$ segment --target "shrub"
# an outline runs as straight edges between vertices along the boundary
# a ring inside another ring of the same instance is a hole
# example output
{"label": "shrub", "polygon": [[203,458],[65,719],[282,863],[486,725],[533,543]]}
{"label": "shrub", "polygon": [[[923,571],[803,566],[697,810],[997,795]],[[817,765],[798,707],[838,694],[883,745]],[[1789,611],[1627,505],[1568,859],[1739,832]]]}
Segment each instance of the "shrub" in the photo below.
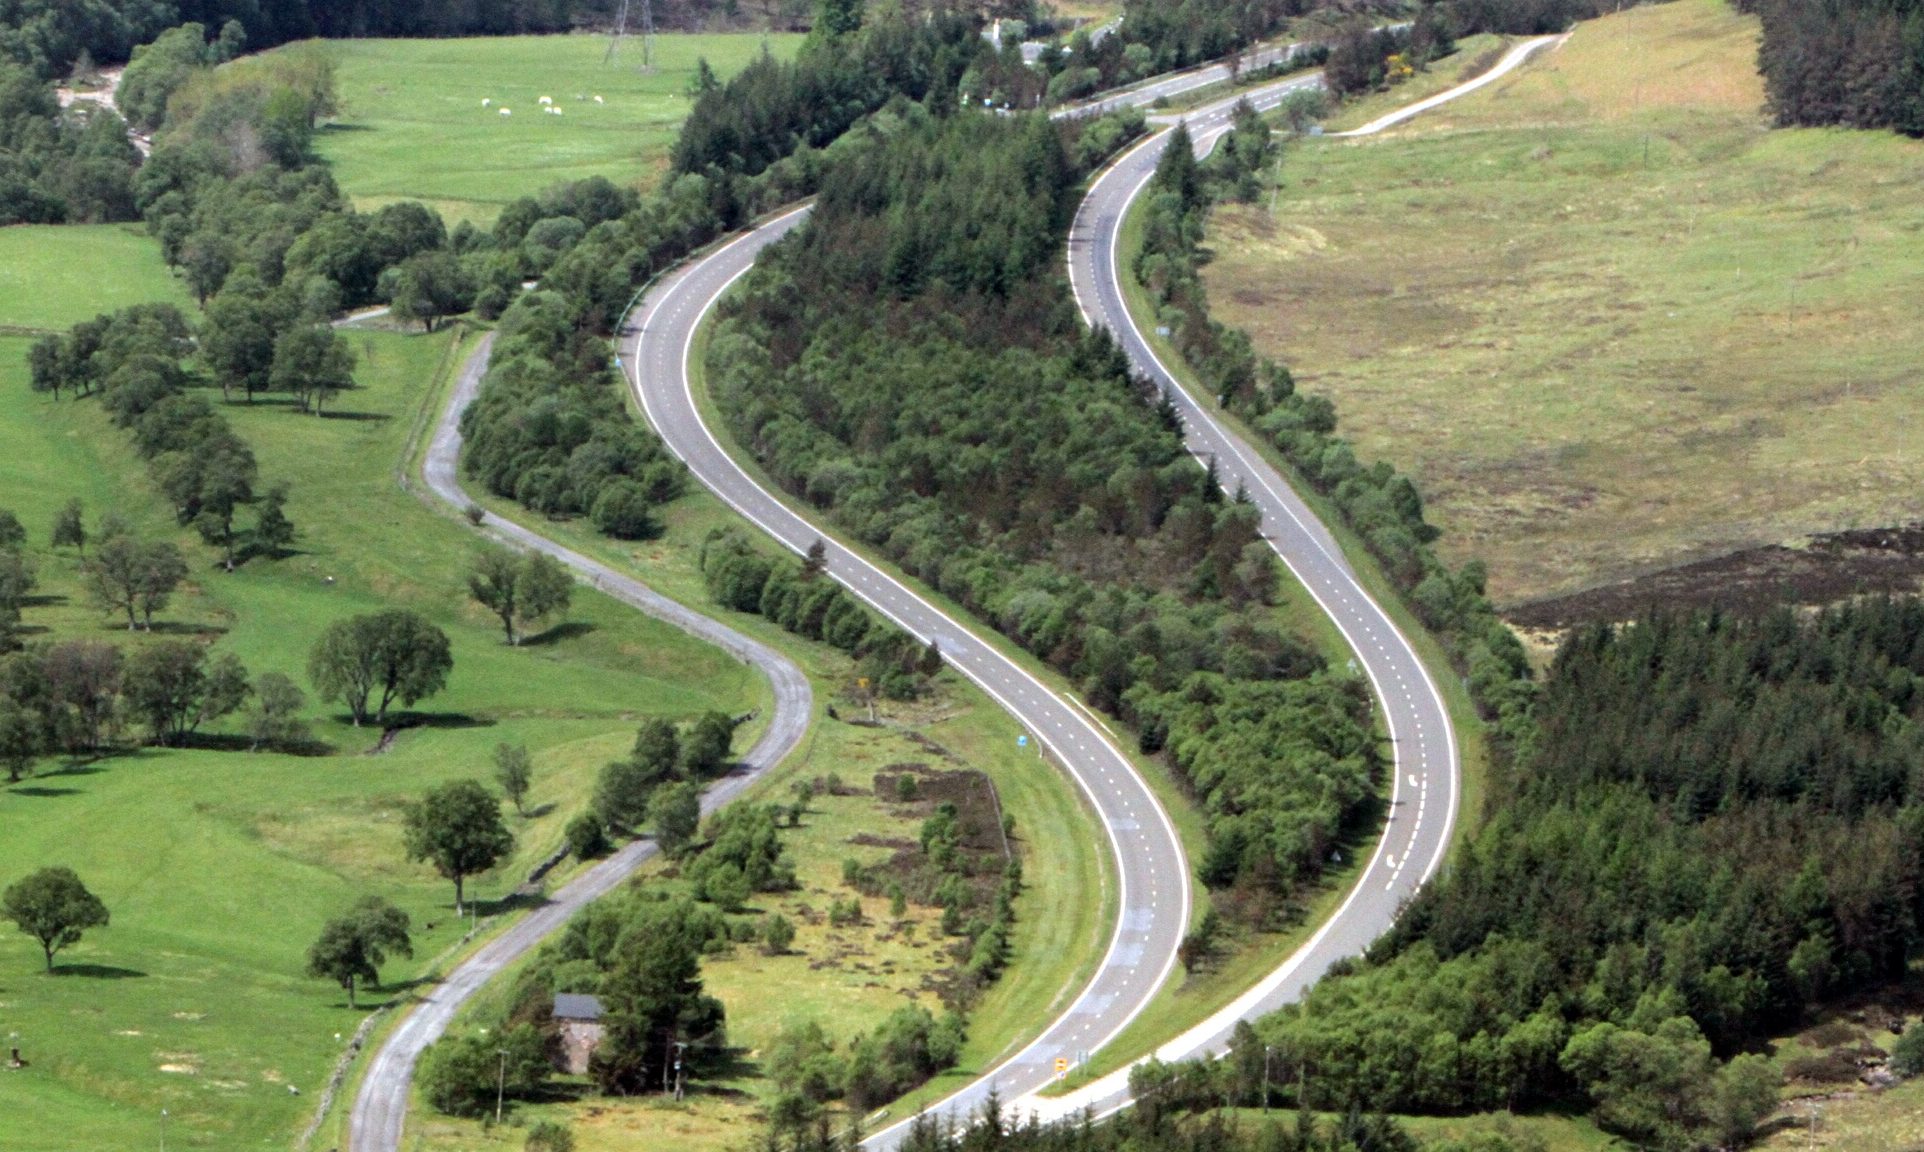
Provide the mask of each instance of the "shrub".
{"label": "shrub", "polygon": [[590,811],[584,811],[572,819],[566,827],[565,836],[569,850],[579,859],[591,859],[605,854],[612,848],[600,817]]}

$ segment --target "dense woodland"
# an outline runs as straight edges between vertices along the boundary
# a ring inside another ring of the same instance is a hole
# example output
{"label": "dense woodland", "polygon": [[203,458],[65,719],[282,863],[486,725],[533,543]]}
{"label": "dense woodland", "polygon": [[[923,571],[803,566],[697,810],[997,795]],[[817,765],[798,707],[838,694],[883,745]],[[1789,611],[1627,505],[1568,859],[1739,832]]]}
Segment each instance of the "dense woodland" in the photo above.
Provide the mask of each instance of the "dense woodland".
{"label": "dense woodland", "polygon": [[779,482],[1075,679],[1095,704],[1133,725],[1145,750],[1164,753],[1210,812],[1213,849],[1204,875],[1255,922],[1266,922],[1326,861],[1331,846],[1365,819],[1381,758],[1368,732],[1368,695],[1325,669],[1305,643],[1278,630],[1266,611],[1277,577],[1273,555],[1257,536],[1255,509],[1225,493],[1184,453],[1172,408],[1137,379],[1106,334],[1083,332],[1059,273],[1060,252],[1082,172],[1121,136],[1112,121],[1064,127],[1040,117],[941,117],[917,112],[876,147],[850,152],[824,170],[817,211],[805,229],[764,256],[716,331],[709,358],[713,391],[734,431]]}
{"label": "dense woodland", "polygon": [[139,157],[127,136],[125,123],[115,113],[89,105],[60,110],[53,91],[26,67],[0,59],[0,226],[25,223],[101,223],[136,219],[134,176]]}
{"label": "dense woodland", "polygon": [[1924,135],[1924,4],[1914,0],[1841,0],[1820,4],[1789,0],[1736,0],[1739,8],[1759,14],[1764,34],[1759,58],[1772,114],[1782,125],[1838,125],[1862,128],[1887,128],[1913,136]]}
{"label": "dense woodland", "polygon": [[1463,1112],[1505,1107],[1588,1106],[1603,1125],[1652,1148],[1740,1142],[1775,1102],[1778,1074],[1745,1046],[1798,1023],[1812,1004],[1903,975],[1924,920],[1924,603],[1882,600],[1855,603],[1806,618],[1785,610],[1754,620],[1712,614],[1655,616],[1629,626],[1582,629],[1559,651],[1537,706],[1541,737],[1496,779],[1486,824],[1448,873],[1424,891],[1367,961],[1330,976],[1297,1005],[1261,1022],[1249,1043],[1272,1045],[1274,1092],[1324,1109],[1358,1102],[1399,1112]]}

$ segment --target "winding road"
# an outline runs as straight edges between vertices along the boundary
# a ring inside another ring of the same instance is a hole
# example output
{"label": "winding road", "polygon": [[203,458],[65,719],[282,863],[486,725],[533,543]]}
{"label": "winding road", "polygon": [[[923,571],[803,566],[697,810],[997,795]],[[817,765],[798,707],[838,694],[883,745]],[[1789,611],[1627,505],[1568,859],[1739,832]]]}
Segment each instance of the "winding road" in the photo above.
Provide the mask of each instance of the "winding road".
{"label": "winding road", "polygon": [[[1025,724],[1080,788],[1104,825],[1120,882],[1117,920],[1101,965],[1073,1001],[1034,1041],[934,1108],[966,1117],[994,1090],[1011,1111],[1050,1119],[1078,1113],[1106,1114],[1129,1103],[1126,1068],[1058,1097],[1040,1095],[1057,1077],[1056,1064],[1098,1050],[1139,1015],[1167,980],[1190,915],[1190,876],[1173,823],[1099,717],[908,584],[845,547],[762,486],[721,447],[694,400],[690,370],[700,324],[761,251],[807,219],[806,206],[778,217],[665,278],[642,298],[620,339],[624,368],[651,424],[700,481],[741,514],[797,553],[823,542],[830,575],[920,640],[938,642],[949,663]],[[1241,997],[1154,1053],[1163,1061],[1219,1054],[1235,1024],[1294,1000],[1337,959],[1359,953],[1391,924],[1399,908],[1438,867],[1447,850],[1458,803],[1458,751],[1442,696],[1408,640],[1360,582],[1331,535],[1276,470],[1184,389],[1140,331],[1125,305],[1118,260],[1122,222],[1151,177],[1169,138],[1163,131],[1137,145],[1095,179],[1072,228],[1068,252],[1071,284],[1085,321],[1114,332],[1137,368],[1166,389],[1183,415],[1186,446],[1199,461],[1215,460],[1224,486],[1243,485],[1261,510],[1264,536],[1345,637],[1372,686],[1392,743],[1394,766],[1389,821],[1368,864],[1336,913],[1286,961]],[[466,960],[416,1006],[373,1057],[349,1118],[352,1152],[398,1152],[414,1064],[467,998],[586,904],[611,889],[654,853],[653,842],[640,839],[580,876]],[[595,587],[718,646],[762,670],[776,689],[774,718],[739,770],[708,791],[704,812],[723,805],[801,742],[813,706],[807,679],[783,656],[595,561],[489,513],[482,529],[508,545],[550,553]],[[460,414],[476,395],[491,347],[491,334],[470,357],[441,417],[423,469],[431,492],[454,509],[469,504],[456,479]],[[1184,113],[1199,153],[1206,153],[1228,128],[1237,100],[1272,108],[1294,90],[1322,82],[1314,75],[1276,81]],[[1228,79],[1229,69],[1217,64],[1057,113],[1081,115],[1140,105]],[[1346,135],[1367,135],[1500,78],[1553,38],[1521,43],[1485,76]],[[907,1133],[907,1118],[869,1137],[867,1147],[893,1150]],[[1251,53],[1241,67],[1258,67],[1293,54],[1294,46]]]}
{"label": "winding road", "polygon": [[[934,600],[846,546],[757,481],[721,445],[695,401],[691,371],[699,329],[724,293],[751,268],[759,253],[806,221],[806,206],[769,221],[664,280],[643,298],[623,335],[624,365],[650,423],[704,485],[776,540],[799,553],[821,540],[831,576],[919,639],[938,641],[950,665],[979,685],[1037,735],[1086,796],[1106,829],[1121,880],[1120,915],[1106,955],[1078,997],[1029,1045],[934,1107],[955,1116],[969,1116],[993,1089],[1012,1112],[1049,1119],[1081,1112],[1106,1113],[1128,1104],[1127,1068],[1057,1098],[1039,1094],[1056,1080],[1056,1062],[1097,1050],[1144,1010],[1172,970],[1189,914],[1188,872],[1173,826],[1106,727],[1087,708],[1027,670]],[[1392,747],[1394,764],[1388,820],[1371,858],[1337,912],[1284,963],[1228,1006],[1156,1052],[1164,1060],[1218,1054],[1236,1023],[1290,1002],[1340,958],[1358,954],[1391,925],[1399,909],[1434,872],[1446,854],[1458,807],[1459,756],[1445,701],[1409,640],[1366,589],[1327,529],[1271,465],[1185,390],[1141,333],[1125,305],[1118,268],[1121,222],[1152,176],[1169,136],[1164,131],[1137,145],[1095,180],[1077,216],[1068,250],[1072,286],[1086,322],[1114,331],[1137,369],[1167,389],[1184,417],[1186,446],[1199,461],[1215,460],[1225,487],[1243,485],[1262,512],[1265,538],[1342,633],[1372,686]],[[1227,130],[1239,99],[1267,109],[1321,77],[1306,75],[1240,93],[1185,113],[1198,152],[1206,153]],[[1484,78],[1445,97],[1488,83],[1517,66],[1548,39],[1521,44]],[[1150,87],[1071,111],[1074,115],[1165,95]],[[907,1132],[906,1118],[868,1138],[867,1148],[893,1149]]]}
{"label": "winding road", "polygon": [[[653,839],[638,839],[584,872],[488,942],[427,991],[371,1058],[348,1120],[351,1152],[397,1152],[401,1145],[412,1073],[422,1051],[443,1033],[463,1003],[511,963],[535,947],[583,907],[616,887],[656,853]],[[482,518],[482,531],[505,544],[552,555],[594,588],[717,647],[762,672],[774,691],[770,722],[735,770],[708,788],[701,799],[704,815],[724,805],[801,744],[813,712],[812,688],[803,672],[783,654],[661,595],[638,581],[490,512]],[[422,469],[430,492],[453,509],[465,509],[470,501],[457,479],[461,415],[478,391],[494,336],[485,336],[463,367],[437,425]]]}

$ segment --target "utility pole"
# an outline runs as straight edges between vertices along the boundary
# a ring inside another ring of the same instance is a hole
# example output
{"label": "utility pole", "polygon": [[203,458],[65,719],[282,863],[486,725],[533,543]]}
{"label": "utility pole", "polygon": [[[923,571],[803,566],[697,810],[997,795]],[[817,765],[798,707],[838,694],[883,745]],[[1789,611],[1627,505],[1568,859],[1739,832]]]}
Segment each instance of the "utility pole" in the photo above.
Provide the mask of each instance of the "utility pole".
{"label": "utility pole", "polygon": [[165,1152],[166,1147],[165,1140],[166,1120],[168,1116],[168,1110],[164,1108],[160,1112],[159,1143],[160,1152]]}
{"label": "utility pole", "polygon": [[674,1099],[678,1102],[683,1099],[684,1089],[682,1071],[685,1050],[689,1045],[685,1042],[676,1041],[673,1063],[674,1079]]}
{"label": "utility pole", "polygon": [[495,1116],[495,1122],[498,1127],[502,1120],[505,1079],[505,1064],[506,1048],[498,1049],[499,1063],[497,1086],[497,1104]]}
{"label": "utility pole", "polygon": [[1263,1112],[1267,1115],[1270,1109],[1271,1058],[1273,1053],[1273,1047],[1266,1044],[1264,1048],[1265,1059],[1264,1064],[1263,1091]]}
{"label": "utility pole", "polygon": [[616,27],[607,51],[604,56],[604,66],[612,64],[617,54],[620,41],[625,32],[628,10],[628,0],[622,0],[618,13]]}

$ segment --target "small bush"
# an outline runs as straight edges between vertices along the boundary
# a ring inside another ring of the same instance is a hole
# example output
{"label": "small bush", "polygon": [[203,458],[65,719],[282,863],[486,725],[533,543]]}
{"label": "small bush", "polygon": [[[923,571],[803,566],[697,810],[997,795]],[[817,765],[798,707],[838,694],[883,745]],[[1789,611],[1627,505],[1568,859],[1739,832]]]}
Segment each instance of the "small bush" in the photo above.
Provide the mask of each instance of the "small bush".
{"label": "small bush", "polygon": [[777,914],[769,918],[762,931],[763,948],[766,954],[773,956],[785,954],[793,943],[796,931],[792,923],[784,916]]}
{"label": "small bush", "polygon": [[571,1130],[563,1124],[552,1120],[540,1120],[530,1127],[524,1143],[524,1152],[573,1152],[576,1145]]}
{"label": "small bush", "polygon": [[1889,1064],[1891,1071],[1900,1076],[1908,1078],[1924,1075],[1924,1020],[1909,1026],[1892,1046]]}
{"label": "small bush", "polygon": [[565,838],[570,851],[579,859],[590,859],[606,854],[611,847],[603,822],[592,812],[582,812],[571,820],[565,830]]}

